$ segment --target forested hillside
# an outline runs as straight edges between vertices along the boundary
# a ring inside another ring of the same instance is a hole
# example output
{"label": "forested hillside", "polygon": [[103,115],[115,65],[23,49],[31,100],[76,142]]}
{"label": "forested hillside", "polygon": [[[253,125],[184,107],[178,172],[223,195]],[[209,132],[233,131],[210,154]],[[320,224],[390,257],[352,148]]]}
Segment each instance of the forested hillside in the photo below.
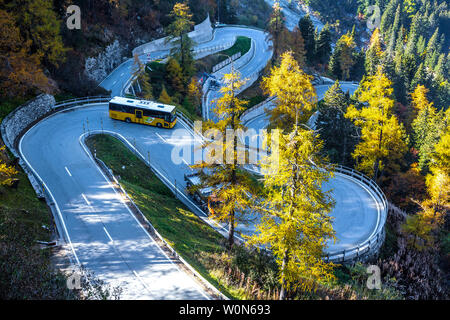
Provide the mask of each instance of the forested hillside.
{"label": "forested hillside", "polygon": [[[99,86],[100,82],[125,59],[134,58],[133,89],[127,96],[173,104],[191,120],[200,120],[202,113],[202,82],[198,80],[226,55],[244,54],[250,50],[251,38],[242,36],[226,50],[196,61],[188,33],[209,15],[212,22],[253,25],[267,31],[263,41],[272,40],[273,55],[252,87],[238,94],[245,81],[235,69],[221,83],[224,95],[217,103],[218,128],[223,132],[230,128],[244,128],[240,116],[250,105],[247,100],[262,101],[273,96],[276,105],[269,113],[270,128],[278,128],[285,134],[281,144],[284,175],[265,178],[264,189],[234,163],[230,166],[213,164],[210,168],[217,175],[203,179],[219,192],[224,184],[234,191],[220,195],[215,215],[230,225],[227,259],[212,257],[209,264],[240,271],[227,276],[241,287],[249,274],[264,294],[277,296],[281,284],[281,297],[364,298],[447,299],[450,263],[449,228],[450,196],[450,8],[447,0],[303,0],[326,25],[319,31],[309,15],[302,16],[293,32],[286,29],[283,8],[277,0],[271,9],[264,0],[77,0],[0,0],[0,120],[21,103],[43,92],[51,93],[58,99],[110,93]],[[386,229],[386,240],[378,257],[369,262],[381,266],[385,290],[375,293],[366,291],[364,280],[366,275],[361,265],[335,268],[322,260],[324,240],[334,236],[329,217],[333,204],[327,193],[322,193],[320,185],[335,170],[335,165],[343,165],[362,172],[376,182],[387,196],[390,208]],[[23,297],[29,289],[55,285],[58,289],[49,296],[68,298],[62,275],[54,284],[48,258],[31,249],[36,240],[50,240],[50,216],[43,202],[31,209],[15,198],[36,200],[30,185],[20,182],[18,194],[16,177],[26,181],[17,164],[4,149],[0,149],[0,235],[2,259],[9,268],[2,283],[10,283],[16,269],[37,271],[19,283],[24,289],[15,291],[12,285],[1,287],[6,298]],[[274,222],[265,226],[266,237],[252,237],[253,245],[281,244],[278,253],[279,267],[262,261],[248,263],[233,251],[235,214],[253,207],[248,197],[251,192],[271,200],[257,210],[263,211],[276,203],[269,213],[272,217],[279,214],[288,222],[283,230]],[[167,59],[153,61],[146,65],[131,50],[142,44],[165,36],[176,40]],[[297,281],[308,285],[285,293],[285,283],[259,276],[252,270],[270,270],[274,275],[287,265]],[[67,8],[72,3],[81,8],[81,30],[73,30],[66,28]],[[312,229],[290,236],[291,253],[284,247],[285,231],[300,230],[307,224]],[[15,247],[16,229],[30,230],[24,242]],[[37,263],[46,267],[41,270],[25,264],[35,256],[42,258]],[[292,218],[292,212],[282,212],[295,203],[301,218]],[[21,253],[19,263],[9,260],[13,250]],[[325,219],[319,224],[311,218],[317,213]],[[372,10],[374,5],[381,11],[377,20]],[[289,190],[291,204],[287,206],[285,190]],[[36,298],[47,297],[37,290]],[[318,119],[313,125],[309,122],[315,115]],[[277,239],[267,236],[278,231]],[[40,270],[45,281],[38,282]],[[246,289],[255,285],[246,280]],[[317,102],[320,89],[324,98]],[[298,164],[292,166],[289,159],[295,159]]]}
{"label": "forested hillside", "polygon": [[[394,83],[394,91],[397,101],[406,104],[411,93],[418,84],[426,86],[429,90],[429,97],[440,109],[450,105],[450,87],[448,83],[450,64],[449,48],[450,42],[450,9],[447,1],[407,0],[366,0],[326,1],[307,0],[303,2],[312,7],[324,21],[330,24],[341,35],[353,30],[353,40],[356,46],[366,50],[365,68],[369,74],[373,74],[380,62],[389,77]],[[371,31],[367,29],[366,22],[372,19],[377,11],[370,11],[369,7],[374,5],[378,6],[380,10],[379,33],[372,36]],[[342,79],[339,68],[331,70],[335,77]]]}
{"label": "forested hillside", "polygon": [[[3,61],[0,66],[0,95],[6,97],[35,95],[36,90],[69,95],[82,96],[105,93],[102,89],[97,87],[98,77],[92,74],[105,75],[121,62],[122,57],[130,57],[132,49],[145,42],[164,36],[171,19],[169,15],[176,1],[142,0],[81,0],[75,1],[57,0],[53,1],[39,0],[0,0],[0,19],[1,31],[0,56]],[[220,0],[220,21],[227,23],[244,23],[264,26],[264,21],[269,9],[263,0],[234,2],[229,0]],[[192,10],[194,23],[200,23],[209,14],[214,23],[217,19],[217,0],[190,0],[189,5]],[[66,9],[71,4],[77,4],[81,10],[81,30],[69,30],[66,26]],[[100,62],[93,66],[85,63],[89,57],[94,58]]]}

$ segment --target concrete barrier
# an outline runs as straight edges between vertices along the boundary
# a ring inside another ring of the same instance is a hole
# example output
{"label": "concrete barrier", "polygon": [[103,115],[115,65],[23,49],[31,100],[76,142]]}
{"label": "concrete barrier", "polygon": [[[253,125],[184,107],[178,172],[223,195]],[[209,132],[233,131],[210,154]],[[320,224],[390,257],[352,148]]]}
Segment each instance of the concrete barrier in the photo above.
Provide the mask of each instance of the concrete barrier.
{"label": "concrete barrier", "polygon": [[[161,51],[168,50],[174,47],[176,39],[174,39],[169,41],[167,36],[164,38],[158,39],[148,43],[139,46],[133,50],[133,56],[137,54],[138,55],[146,54],[150,52]],[[189,38],[193,40],[196,44],[210,41],[213,37],[213,30],[210,19],[209,14],[204,21],[198,25],[194,26],[194,30],[188,34]]]}

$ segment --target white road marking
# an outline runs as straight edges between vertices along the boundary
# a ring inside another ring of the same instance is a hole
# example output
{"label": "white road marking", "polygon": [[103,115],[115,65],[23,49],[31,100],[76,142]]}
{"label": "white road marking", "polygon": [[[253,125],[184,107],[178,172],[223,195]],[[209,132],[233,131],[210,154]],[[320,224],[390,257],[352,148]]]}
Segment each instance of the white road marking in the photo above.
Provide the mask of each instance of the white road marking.
{"label": "white road marking", "polygon": [[123,72],[120,76],[122,77],[124,74]]}
{"label": "white road marking", "polygon": [[103,227],[104,230],[106,234],[110,240],[111,242],[115,242],[114,241],[105,227]]}
{"label": "white road marking", "polygon": [[87,198],[84,194],[83,192],[82,195],[82,196],[86,202],[89,206],[91,205]]}
{"label": "white road marking", "polygon": [[72,175],[68,168],[66,166],[65,169],[70,177],[72,177]]}
{"label": "white road marking", "polygon": [[135,270],[132,270],[134,274],[142,284],[149,292],[150,290],[143,280],[142,279],[137,273]]}
{"label": "white road marking", "polygon": [[115,81],[114,80],[113,85],[117,83],[117,81]]}
{"label": "white road marking", "polygon": [[155,134],[165,143],[167,143],[167,141],[158,133]]}

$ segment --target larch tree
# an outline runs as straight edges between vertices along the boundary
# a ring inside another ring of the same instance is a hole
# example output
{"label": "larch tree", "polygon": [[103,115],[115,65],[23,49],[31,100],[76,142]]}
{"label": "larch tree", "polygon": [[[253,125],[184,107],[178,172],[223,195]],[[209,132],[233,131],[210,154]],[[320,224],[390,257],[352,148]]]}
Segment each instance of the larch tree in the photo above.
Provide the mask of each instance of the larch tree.
{"label": "larch tree", "polygon": [[272,8],[272,12],[270,16],[269,22],[267,27],[270,38],[272,42],[273,50],[274,53],[272,57],[272,64],[280,57],[281,53],[280,47],[282,44],[282,33],[284,29],[284,21],[280,6],[279,1],[275,1]]}
{"label": "larch tree", "polygon": [[342,79],[347,81],[350,77],[350,71],[353,66],[355,62],[353,54],[356,46],[353,33],[347,33],[342,36],[338,41],[336,45],[340,49],[339,64],[342,73]]}
{"label": "larch tree", "polygon": [[[447,122],[445,130],[439,141],[435,146],[430,167],[432,172],[427,177],[427,187],[430,198],[428,205],[433,207],[434,210],[446,210],[447,214],[450,209],[450,125],[448,121]],[[450,108],[446,112],[447,121],[450,117]]]}
{"label": "larch tree", "polygon": [[297,127],[290,133],[280,134],[278,146],[271,145],[272,154],[262,161],[262,170],[264,174],[264,200],[255,203],[254,210],[261,213],[261,221],[257,226],[255,234],[248,238],[247,245],[262,245],[267,247],[273,254],[279,267],[279,279],[281,286],[280,299],[285,299],[291,289],[300,287],[304,290],[312,290],[318,281],[326,281],[333,278],[332,271],[333,265],[325,262],[322,258],[327,245],[335,239],[335,233],[332,226],[332,218],[329,214],[334,204],[329,191],[323,191],[322,184],[330,178],[331,174],[321,155],[322,142],[314,131]]}
{"label": "larch tree", "polygon": [[141,75],[139,79],[140,79],[141,87],[141,91],[142,97],[146,100],[152,100],[154,99],[153,92],[153,88],[151,84],[150,76],[149,76],[144,67],[144,70]]}
{"label": "larch tree", "polygon": [[293,30],[291,38],[291,49],[293,50],[293,54],[295,59],[298,63],[301,68],[305,67],[306,65],[306,51],[303,37],[299,29],[297,27]]}
{"label": "larch tree", "polygon": [[194,165],[193,168],[199,169],[202,186],[215,188],[214,196],[217,200],[212,218],[220,222],[226,222],[228,226],[228,247],[230,251],[234,244],[235,227],[240,222],[245,222],[251,200],[252,184],[249,173],[240,166],[245,162],[246,154],[243,150],[243,143],[239,141],[238,132],[244,128],[239,117],[248,101],[238,99],[237,94],[246,81],[241,79],[239,72],[232,68],[232,72],[223,76],[224,85],[220,90],[223,96],[216,100],[214,112],[219,120],[215,123],[210,122],[206,125],[211,129],[204,133],[206,138],[214,138],[212,142],[206,142],[204,148],[206,158],[199,164]]}
{"label": "larch tree", "polygon": [[179,60],[185,79],[189,79],[195,71],[194,59],[192,51],[193,45],[193,41],[188,35],[191,29],[194,25],[193,16],[187,3],[176,3],[173,8],[169,16],[174,20],[167,28],[168,37],[168,41],[173,41],[177,44],[172,51],[172,54]]}
{"label": "larch tree", "polygon": [[0,10],[0,92],[0,96],[12,96],[17,95],[21,96],[27,93],[29,89],[37,88],[43,91],[49,91],[51,87],[48,79],[43,72],[40,61],[41,55],[31,52],[32,41],[23,39],[12,15],[4,10]]}
{"label": "larch tree", "polygon": [[172,57],[170,57],[166,65],[166,76],[167,80],[171,87],[180,97],[184,95],[185,91],[185,89],[183,71],[180,65],[176,59]]}
{"label": "larch tree", "polygon": [[172,99],[168,93],[164,85],[163,84],[162,90],[158,99],[158,101],[164,104],[171,104],[173,103]]}
{"label": "larch tree", "polygon": [[[406,221],[402,227],[403,231],[413,235],[408,243],[418,250],[424,250],[434,248],[440,229],[445,222],[445,218],[450,211],[450,127],[447,123],[446,129],[439,142],[434,145],[434,150],[430,167],[431,172],[427,175],[426,180],[427,191],[429,198],[420,203],[421,209],[417,214],[408,216]],[[447,112],[449,117],[450,112]]]}
{"label": "larch tree", "polygon": [[366,75],[372,75],[376,74],[378,67],[383,59],[383,55],[381,35],[379,30],[377,27],[373,32],[371,38],[368,50],[366,52],[365,65]]}
{"label": "larch tree", "polygon": [[294,58],[293,53],[290,51],[283,54],[280,66],[272,68],[270,76],[263,78],[262,86],[266,94],[277,97],[276,103],[276,107],[270,111],[270,119],[271,127],[275,127],[284,129],[290,131],[293,127],[297,127],[301,123],[306,123],[311,116],[317,103],[317,97],[315,89],[311,83],[312,77],[306,74],[300,67],[298,63]]}
{"label": "larch tree", "polygon": [[[11,186],[13,182],[14,177],[18,174],[18,171],[12,166],[11,166],[4,162],[0,159],[0,185],[9,186]],[[0,147],[0,151],[1,153],[4,149],[5,151],[5,146]]]}
{"label": "larch tree", "polygon": [[150,78],[145,69],[146,68],[145,64],[142,63],[139,58],[138,55],[134,55],[133,69],[134,67],[133,77],[139,84],[140,89],[141,89],[136,95],[147,100],[152,100],[153,98],[153,89],[151,85]]}
{"label": "larch tree", "polygon": [[[328,180],[332,174],[321,155],[322,143],[315,131],[304,128],[302,121],[308,118],[317,99],[315,91],[311,83],[311,78],[300,69],[291,52],[287,52],[282,55],[281,65],[272,69],[271,75],[263,80],[264,85],[269,94],[277,96],[277,116],[273,125],[277,128],[280,119],[290,119],[289,127],[282,126],[283,131],[277,143],[272,137],[270,145],[271,154],[263,160],[261,166],[265,177],[263,200],[254,201],[253,208],[261,213],[261,221],[254,236],[248,237],[248,245],[263,245],[272,251],[279,266],[279,278],[281,285],[280,299],[285,299],[289,291],[294,287],[300,286],[306,290],[312,289],[317,281],[332,279],[332,265],[324,262],[322,258],[323,252],[329,241],[333,240],[335,235],[332,225],[332,219],[329,214],[334,204],[329,191],[322,191],[322,183]],[[279,133],[280,129],[271,131],[271,135]]]}
{"label": "larch tree", "polygon": [[357,163],[357,168],[371,177],[376,181],[383,174],[383,170],[388,169],[395,172],[400,169],[400,164],[407,147],[407,137],[404,128],[398,121],[393,111],[395,101],[391,98],[393,91],[391,82],[382,72],[380,67],[376,75],[367,77],[361,84],[357,92],[357,96],[361,105],[359,107],[351,106],[347,109],[346,117],[352,120],[356,126],[360,128],[360,141],[356,147],[353,156]]}
{"label": "larch tree", "polygon": [[193,106],[196,113],[200,115],[201,114],[202,96],[202,91],[201,86],[197,77],[192,77],[191,80],[188,85],[187,92],[188,90],[188,95],[189,103]]}
{"label": "larch tree", "polygon": [[23,40],[31,42],[32,53],[37,54],[43,64],[50,64],[57,66],[64,61],[67,50],[64,46],[60,31],[62,22],[58,18],[57,14],[53,9],[53,2],[44,0],[22,0],[18,1],[0,1],[0,8],[12,13],[20,30]]}

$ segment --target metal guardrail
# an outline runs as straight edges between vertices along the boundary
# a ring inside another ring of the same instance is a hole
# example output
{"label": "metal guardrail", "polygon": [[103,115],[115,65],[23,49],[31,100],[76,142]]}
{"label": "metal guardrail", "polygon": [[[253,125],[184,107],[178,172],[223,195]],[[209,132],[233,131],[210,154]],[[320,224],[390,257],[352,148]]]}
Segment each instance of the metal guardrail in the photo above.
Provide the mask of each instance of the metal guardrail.
{"label": "metal guardrail", "polygon": [[373,250],[378,250],[384,240],[384,228],[387,217],[388,209],[388,202],[385,195],[379,187],[374,181],[358,171],[344,166],[337,165],[335,167],[335,171],[344,175],[349,176],[361,182],[373,192],[381,202],[377,204],[381,206],[379,213],[376,229],[368,239],[362,243],[358,245],[348,249],[327,253],[324,257],[325,261],[330,262],[336,262],[343,263],[358,260],[359,258],[368,254]]}
{"label": "metal guardrail", "polygon": [[[47,203],[54,215],[55,225],[58,220],[57,229],[59,236],[65,238],[65,242],[70,244],[71,242],[62,217],[61,212],[51,192],[47,187],[45,183],[33,168],[28,163],[23,156],[20,149],[18,149],[20,157],[25,160],[20,162],[29,176],[30,174],[39,186]],[[104,96],[96,96],[94,97],[90,97],[71,99],[59,102],[53,106],[53,109],[59,111],[72,108],[78,105],[107,102],[112,98]],[[149,223],[158,238],[165,243],[174,256],[178,259],[197,277],[208,287],[221,299],[227,300],[228,298],[224,295],[214,286],[202,276],[186,261],[180,256],[176,252],[162,237],[150,223]],[[152,170],[176,195],[178,191],[165,181],[166,178],[156,171],[151,167]],[[72,262],[73,266],[78,266],[79,272],[83,274],[83,266],[78,259],[73,247],[71,245],[71,249],[77,262],[76,264]],[[186,118],[183,113],[178,112],[178,114],[189,126],[193,126],[193,122]],[[136,208],[142,214],[138,207],[131,200],[131,202]],[[44,119],[49,115],[44,115],[39,121]],[[117,135],[118,138],[123,141],[123,138]],[[141,156],[139,157],[146,161],[146,159]],[[91,134],[89,131],[87,135]]]}
{"label": "metal guardrail", "polygon": [[[274,97],[270,97],[265,100],[254,106],[246,110],[241,114],[240,118],[243,119],[244,123],[248,122],[250,120],[254,118],[251,118],[247,120],[244,119],[247,115],[261,108],[267,104],[271,102],[276,98]],[[261,114],[257,115],[260,116]]]}
{"label": "metal guardrail", "polygon": [[[111,169],[101,160],[89,152],[85,144],[84,139],[92,135],[101,133],[103,134],[107,134],[116,138],[122,142],[134,154],[145,163],[146,163],[151,171],[172,191],[176,198],[177,198],[190,208],[193,212],[200,211],[202,209],[193,207],[180,198],[180,192],[177,188],[175,180],[175,186],[160,172],[136,149],[137,148],[119,134],[114,132],[101,130],[103,131],[94,131],[86,133],[79,139],[86,153],[92,157],[100,166],[105,172],[109,172],[111,177],[119,188],[150,228],[153,235],[164,244],[171,253],[173,257],[180,261],[207,287],[216,294],[219,299],[225,300],[229,300],[224,294],[207,280],[196,270],[182,257],[178,254],[172,246],[166,241],[133,201],[114,175]],[[214,226],[203,220],[213,228],[217,230]]]}
{"label": "metal guardrail", "polygon": [[242,25],[234,24],[219,24],[214,27],[218,28],[233,27],[244,28],[251,29],[259,31],[267,33],[266,32],[266,31],[260,28],[253,26]]}
{"label": "metal guardrail", "polygon": [[105,96],[91,96],[93,97],[88,97],[78,98],[61,101],[56,103],[53,107],[54,110],[60,110],[68,107],[72,107],[78,105],[86,104],[99,103],[103,103],[111,101],[111,97]]}
{"label": "metal guardrail", "polygon": [[217,71],[230,64],[241,57],[242,54],[239,50],[239,52],[235,54],[221,62],[217,64],[212,67],[212,72],[214,73]]}

